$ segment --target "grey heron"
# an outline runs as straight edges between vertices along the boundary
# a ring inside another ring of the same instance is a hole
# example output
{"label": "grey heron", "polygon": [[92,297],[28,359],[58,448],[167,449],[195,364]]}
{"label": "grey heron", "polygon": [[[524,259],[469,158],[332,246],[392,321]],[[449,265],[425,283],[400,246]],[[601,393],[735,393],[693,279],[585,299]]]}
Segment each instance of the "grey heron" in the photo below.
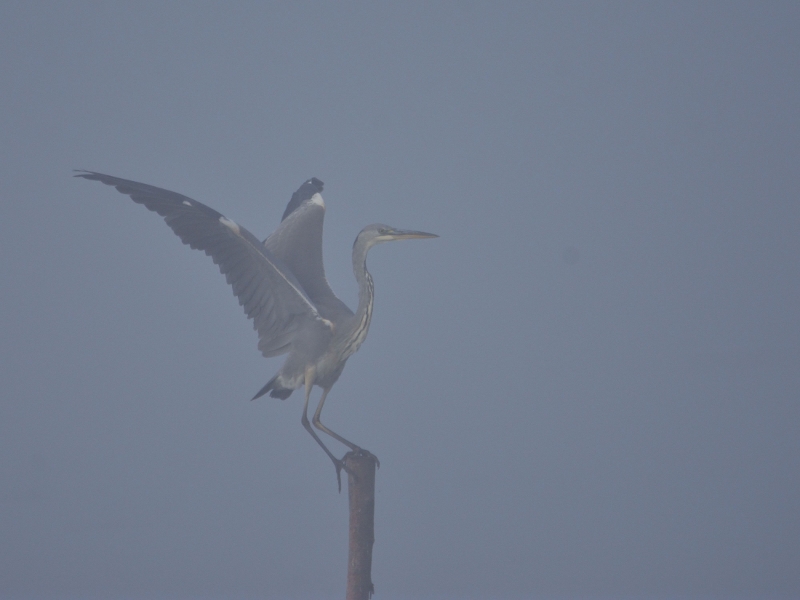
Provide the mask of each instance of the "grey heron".
{"label": "grey heron", "polygon": [[[265,358],[289,353],[282,367],[252,399],[268,394],[286,400],[296,388],[304,388],[305,400],[301,422],[334,463],[340,490],[343,460],[336,458],[312,428],[311,424],[356,452],[364,450],[323,425],[321,414],[328,393],[341,374],[348,358],[359,349],[367,335],[373,311],[373,280],[366,267],[367,252],[377,244],[390,241],[439,237],[430,233],[397,229],[381,224],[368,225],[357,235],[352,252],[353,267],[358,286],[358,307],[354,314],[333,292],[325,276],[322,255],[322,236],[325,207],[322,197],[323,182],[316,178],[309,179],[292,195],[278,227],[263,243],[246,229],[213,209],[184,195],[149,185],[89,171],[80,171],[75,176],[108,184],[162,217],[182,242],[209,255],[226,277],[248,318],[252,319],[259,338],[258,348]],[[310,424],[308,417],[309,398],[314,384],[323,390]]]}

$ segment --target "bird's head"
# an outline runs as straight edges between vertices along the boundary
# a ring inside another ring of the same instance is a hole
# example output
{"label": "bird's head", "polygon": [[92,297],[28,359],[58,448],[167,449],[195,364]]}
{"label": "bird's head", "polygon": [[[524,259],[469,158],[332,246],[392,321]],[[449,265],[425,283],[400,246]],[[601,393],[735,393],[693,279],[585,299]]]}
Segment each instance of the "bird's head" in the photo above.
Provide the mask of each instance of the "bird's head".
{"label": "bird's head", "polygon": [[360,232],[355,241],[354,247],[363,246],[367,249],[377,244],[392,241],[396,241],[410,239],[420,239],[435,238],[439,235],[419,231],[396,229],[384,224],[373,224],[367,226]]}

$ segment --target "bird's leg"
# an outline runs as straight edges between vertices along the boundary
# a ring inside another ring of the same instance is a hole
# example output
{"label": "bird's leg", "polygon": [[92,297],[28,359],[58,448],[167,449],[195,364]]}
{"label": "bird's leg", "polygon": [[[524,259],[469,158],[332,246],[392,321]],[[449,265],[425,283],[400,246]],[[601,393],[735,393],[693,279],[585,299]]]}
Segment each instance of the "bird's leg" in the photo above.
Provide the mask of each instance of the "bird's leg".
{"label": "bird's leg", "polygon": [[[324,388],[318,406],[312,419],[313,425],[320,430],[326,433],[350,448],[353,452],[371,454],[331,430],[321,422],[320,418],[324,403],[330,388]],[[379,462],[377,458],[372,455],[375,460],[378,467],[379,467]]]}
{"label": "bird's leg", "polygon": [[336,473],[339,492],[341,493],[341,469],[347,469],[342,460],[337,459],[325,445],[311,427],[307,414],[307,410],[310,396],[313,385],[314,371],[313,367],[306,369],[305,380],[305,400],[301,422],[303,426],[312,436],[333,462],[336,469]]}
{"label": "bird's leg", "polygon": [[313,424],[315,427],[333,437],[354,451],[360,450],[360,448],[328,428],[321,422],[320,417],[325,400],[330,388],[323,389],[323,391],[318,406],[312,419]]}

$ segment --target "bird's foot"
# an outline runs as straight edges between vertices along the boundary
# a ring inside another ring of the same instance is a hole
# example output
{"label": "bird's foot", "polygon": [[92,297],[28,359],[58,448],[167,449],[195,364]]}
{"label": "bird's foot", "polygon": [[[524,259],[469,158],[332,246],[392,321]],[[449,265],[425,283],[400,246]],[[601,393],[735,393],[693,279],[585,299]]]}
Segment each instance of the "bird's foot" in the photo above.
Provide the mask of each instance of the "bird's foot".
{"label": "bird's foot", "polygon": [[367,450],[358,447],[345,454],[342,460],[346,462],[348,457],[357,458],[368,458],[372,459],[375,463],[377,468],[380,468],[380,463],[378,458],[373,454]]}
{"label": "bird's foot", "polygon": [[370,468],[366,465],[370,462],[376,467],[380,466],[379,460],[370,452],[356,446],[354,449],[344,455],[342,458],[343,467],[352,477],[351,483],[359,481],[359,472],[364,473],[364,468]]}
{"label": "bird's foot", "polygon": [[336,469],[336,473],[338,489],[339,493],[341,493],[341,474],[342,470],[349,474],[353,474],[352,470],[348,468],[345,462],[346,455],[341,459],[333,459],[334,465]]}
{"label": "bird's foot", "polygon": [[336,469],[337,482],[339,493],[341,493],[341,472],[344,471],[349,475],[356,476],[355,472],[347,466],[347,460],[355,458],[365,458],[373,460],[379,469],[380,465],[378,458],[369,451],[357,447],[354,449],[347,453],[340,459],[331,458]]}

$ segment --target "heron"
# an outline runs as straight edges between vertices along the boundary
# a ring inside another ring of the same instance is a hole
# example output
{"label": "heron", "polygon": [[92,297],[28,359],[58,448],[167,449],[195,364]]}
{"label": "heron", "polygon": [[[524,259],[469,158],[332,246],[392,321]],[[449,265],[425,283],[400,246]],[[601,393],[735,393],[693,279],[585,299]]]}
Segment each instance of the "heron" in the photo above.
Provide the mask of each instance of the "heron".
{"label": "heron", "polygon": [[[277,229],[262,242],[242,226],[213,209],[187,196],[150,185],[81,169],[75,176],[113,186],[116,190],[161,216],[183,243],[206,253],[220,269],[258,334],[258,347],[265,358],[288,354],[282,368],[254,395],[253,400],[268,394],[273,398],[286,399],[298,388],[304,388],[305,396],[301,423],[333,462],[340,491],[344,459],[338,459],[322,441],[311,425],[348,447],[353,452],[369,453],[324,425],[320,418],[327,395],[340,376],[349,357],[358,350],[367,336],[373,312],[374,294],[373,280],[366,266],[367,252],[377,244],[399,240],[437,238],[435,234],[394,228],[383,224],[367,225],[356,237],[352,251],[353,268],[358,287],[358,305],[355,313],[334,294],[326,278],[322,258],[322,237],[325,206],[322,196],[323,182],[314,177],[304,182],[291,197]],[[309,400],[314,385],[323,389],[311,422],[308,417]]]}

